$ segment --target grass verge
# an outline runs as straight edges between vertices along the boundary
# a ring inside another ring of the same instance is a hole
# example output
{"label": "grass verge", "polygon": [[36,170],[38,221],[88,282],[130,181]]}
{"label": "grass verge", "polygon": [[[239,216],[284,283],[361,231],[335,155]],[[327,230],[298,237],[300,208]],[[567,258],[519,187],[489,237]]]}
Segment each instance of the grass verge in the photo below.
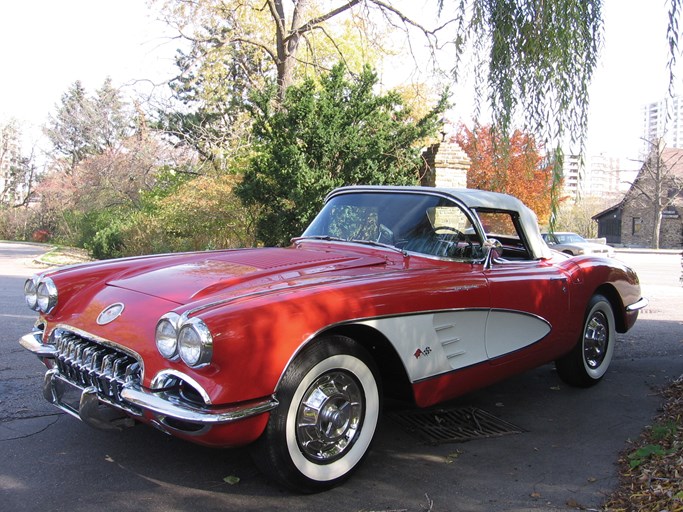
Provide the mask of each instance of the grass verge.
{"label": "grass verge", "polygon": [[91,261],[93,261],[86,250],[77,248],[57,246],[44,254],[35,261],[39,263],[51,267],[69,265]]}
{"label": "grass verge", "polygon": [[654,421],[619,459],[619,467],[621,478],[619,489],[606,502],[604,510],[612,512],[629,512],[633,511],[646,512],[683,512],[683,375],[662,391],[665,402],[661,411]]}

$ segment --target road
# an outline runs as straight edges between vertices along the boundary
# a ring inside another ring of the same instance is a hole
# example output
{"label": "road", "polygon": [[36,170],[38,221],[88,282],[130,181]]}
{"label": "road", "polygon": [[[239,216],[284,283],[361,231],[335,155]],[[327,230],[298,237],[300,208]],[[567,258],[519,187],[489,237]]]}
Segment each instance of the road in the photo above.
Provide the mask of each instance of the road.
{"label": "road", "polygon": [[[35,316],[22,304],[22,278],[34,272],[29,260],[43,249],[39,246],[1,243],[0,248],[0,456],[0,493],[3,510],[34,511],[146,510],[150,511],[265,510],[292,511],[541,511],[597,509],[617,483],[616,461],[629,440],[636,437],[656,413],[660,400],[655,390],[683,372],[683,295],[680,254],[617,254],[639,272],[644,292],[652,300],[632,331],[619,337],[615,359],[606,378],[597,387],[581,391],[561,384],[551,364],[457,400],[454,405],[478,407],[523,428],[525,433],[455,444],[429,445],[414,438],[396,425],[391,406],[385,412],[373,451],[353,478],[340,488],[309,497],[291,494],[264,479],[253,465],[246,449],[215,451],[178,441],[144,425],[118,433],[98,432],[45,404],[40,392],[44,370],[39,361],[18,346],[17,339],[31,328]],[[238,477],[240,482],[230,485],[225,477]]]}

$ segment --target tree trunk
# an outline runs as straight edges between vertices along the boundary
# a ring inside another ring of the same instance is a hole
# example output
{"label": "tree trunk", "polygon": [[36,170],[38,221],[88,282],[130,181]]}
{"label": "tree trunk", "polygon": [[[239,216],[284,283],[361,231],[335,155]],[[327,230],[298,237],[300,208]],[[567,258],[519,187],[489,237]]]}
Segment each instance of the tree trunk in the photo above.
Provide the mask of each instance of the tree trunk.
{"label": "tree trunk", "polygon": [[293,7],[291,26],[286,26],[287,21],[283,4],[283,0],[274,0],[274,10],[271,11],[276,21],[277,69],[278,98],[281,102],[284,98],[284,94],[286,90],[293,82],[294,77],[293,75],[295,60],[301,36],[299,32],[303,24],[303,15],[310,0],[294,0]]}
{"label": "tree trunk", "polygon": [[660,235],[662,219],[662,211],[660,207],[656,207],[655,210],[653,230],[653,234],[652,247],[654,249],[660,249]]}

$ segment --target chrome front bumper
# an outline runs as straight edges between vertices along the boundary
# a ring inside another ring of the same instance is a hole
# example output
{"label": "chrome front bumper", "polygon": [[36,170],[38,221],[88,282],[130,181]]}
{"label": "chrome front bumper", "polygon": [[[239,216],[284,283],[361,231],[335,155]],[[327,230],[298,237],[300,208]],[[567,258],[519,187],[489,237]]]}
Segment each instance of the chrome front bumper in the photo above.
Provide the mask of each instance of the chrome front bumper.
{"label": "chrome front bumper", "polygon": [[[43,387],[43,394],[46,399],[60,409],[92,426],[102,429],[120,429],[133,423],[133,418],[143,418],[145,411],[154,418],[153,424],[163,429],[170,424],[169,420],[206,427],[234,422],[270,411],[278,406],[278,401],[273,397],[250,401],[235,405],[218,406],[212,405],[196,405],[183,400],[162,390],[152,390],[141,387],[137,382],[128,382],[123,385],[119,393],[121,401],[115,402],[102,395],[95,386],[84,386],[69,379],[53,367],[46,372]],[[36,355],[50,368],[50,364],[47,360],[55,360],[59,355],[55,346],[41,343],[37,332],[24,335],[19,341],[22,347]],[[111,414],[113,409],[119,414]]]}

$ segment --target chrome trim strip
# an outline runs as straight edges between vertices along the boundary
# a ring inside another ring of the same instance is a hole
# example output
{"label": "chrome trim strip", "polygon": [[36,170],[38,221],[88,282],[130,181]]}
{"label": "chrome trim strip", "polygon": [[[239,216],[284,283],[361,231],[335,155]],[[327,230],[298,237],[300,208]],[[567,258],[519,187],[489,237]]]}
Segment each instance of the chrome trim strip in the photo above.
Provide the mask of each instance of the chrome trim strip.
{"label": "chrome trim strip", "polygon": [[641,298],[641,299],[634,303],[630,305],[626,306],[626,311],[629,312],[639,311],[641,309],[645,308],[649,303],[648,299],[644,298]]}
{"label": "chrome trim strip", "polygon": [[240,405],[217,406],[212,408],[195,406],[179,402],[172,402],[162,397],[147,391],[136,384],[131,383],[124,386],[121,392],[121,397],[128,402],[144,410],[181,421],[208,425],[228,423],[243,419],[270,411],[277,407],[279,403],[274,397],[253,401]]}
{"label": "chrome trim strip", "polygon": [[212,402],[207,392],[197,382],[197,381],[184,373],[173,369],[161,370],[152,380],[151,385],[152,390],[157,390],[163,388],[164,380],[169,377],[174,377],[185,382],[194,388],[200,395],[206,404],[211,405]]}

